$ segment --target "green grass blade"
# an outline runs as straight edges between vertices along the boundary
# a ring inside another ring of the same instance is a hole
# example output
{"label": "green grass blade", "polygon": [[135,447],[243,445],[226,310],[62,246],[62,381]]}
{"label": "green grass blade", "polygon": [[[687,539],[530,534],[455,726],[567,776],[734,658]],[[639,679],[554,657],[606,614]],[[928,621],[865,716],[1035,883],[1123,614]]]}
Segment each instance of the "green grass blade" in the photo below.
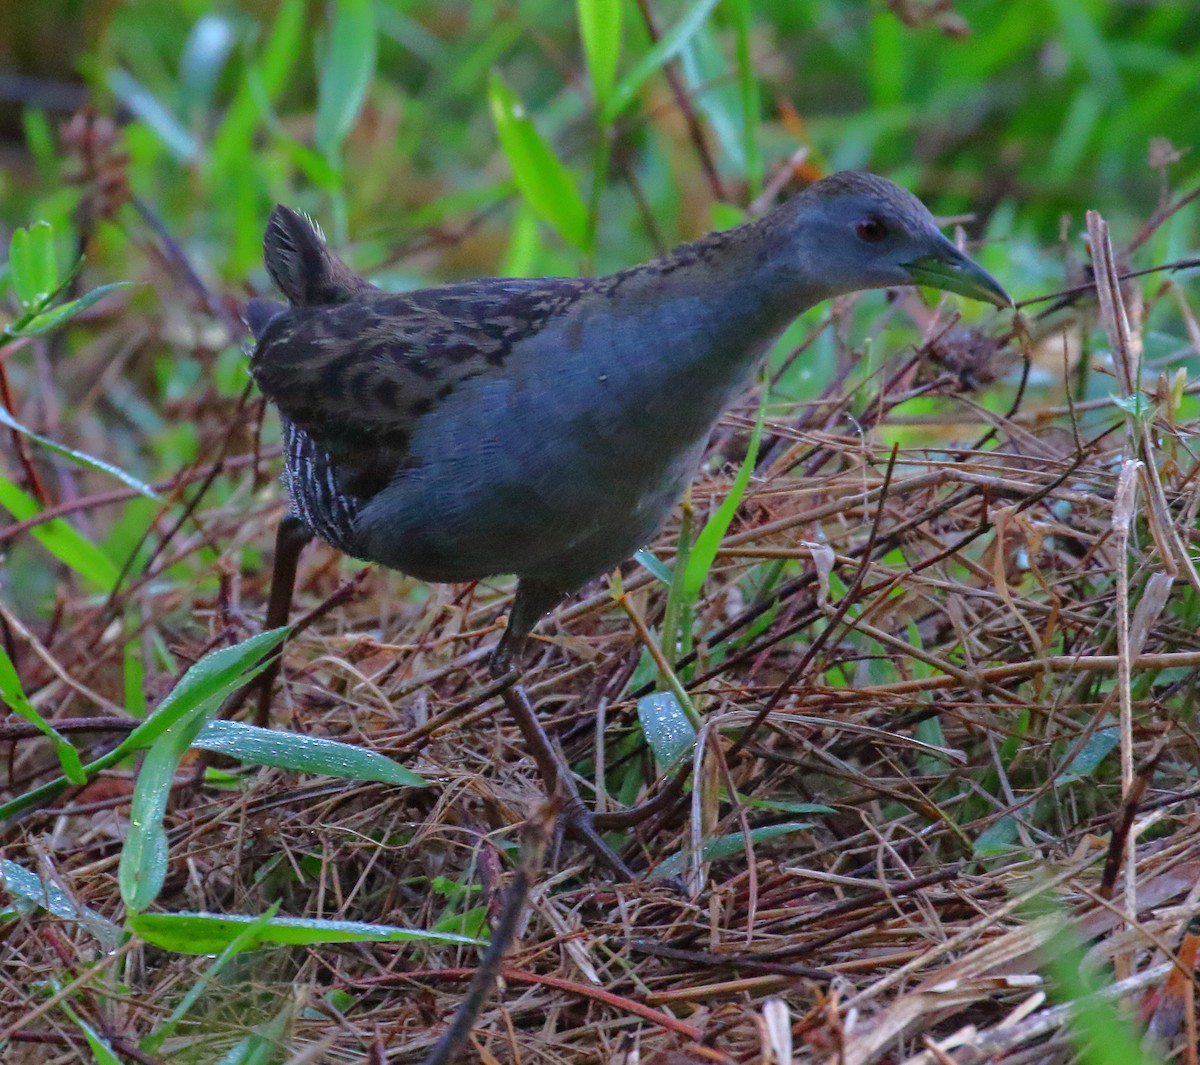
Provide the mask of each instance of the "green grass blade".
{"label": "green grass blade", "polygon": [[52,882],[43,879],[30,870],[9,859],[0,859],[0,885],[12,897],[45,910],[61,920],[83,922],[100,933],[100,938],[115,944],[117,928],[106,917],[94,910],[80,906]]}
{"label": "green grass blade", "polygon": [[167,148],[180,162],[189,163],[195,161],[199,154],[199,145],[191,133],[165,103],[124,69],[114,67],[105,75],[108,87],[118,99],[160,139]]}
{"label": "green grass blade", "polygon": [[233,20],[223,15],[208,13],[200,16],[189,31],[180,60],[180,95],[184,110],[190,113],[201,112],[211,105],[218,80],[229,58],[236,40],[236,30]]}
{"label": "green grass blade", "polygon": [[[205,702],[218,705],[229,694],[261,672],[269,662],[269,654],[284,638],[289,630],[280,628],[267,631],[234,646],[213,652],[194,664],[149,717],[133,730],[111,751],[84,766],[83,771],[88,778],[146,747]],[[67,788],[68,782],[64,776],[25,793],[0,806],[0,823],[33,806],[50,801]]]}
{"label": "green grass blade", "polygon": [[759,144],[758,136],[761,119],[761,104],[758,79],[753,68],[753,59],[751,53],[751,38],[753,23],[750,0],[733,0],[732,6],[736,38],[736,58],[739,94],[741,102],[743,151],[748,197],[752,201],[761,191],[764,171],[762,154]]}
{"label": "green grass blade", "polygon": [[132,914],[128,922],[130,929],[153,945],[181,954],[218,954],[236,940],[248,925],[261,923],[261,927],[249,949],[271,946],[294,946],[354,942],[400,942],[421,941],[436,944],[475,946],[482,945],[480,940],[454,934],[359,922],[275,916],[263,922],[260,917],[249,915],[231,915],[196,912]]}
{"label": "green grass blade", "polygon": [[535,212],[558,232],[563,239],[581,251],[587,253],[588,211],[571,174],[544,140],[513,90],[496,73],[489,79],[489,102],[499,141],[511,167],[516,185]]}
{"label": "green grass blade", "polygon": [[740,505],[756,463],[764,422],[764,408],[760,406],[746,455],[728,494],[717,511],[706,523],[693,545],[684,574],[683,591],[685,602],[690,603],[695,601],[716,558],[721,542],[731,523]]}
{"label": "green grass blade", "polygon": [[237,645],[212,652],[191,667],[150,717],[129,734],[118,748],[149,744],[131,799],[130,825],[117,870],[122,900],[131,911],[142,911],[155,900],[165,879],[168,859],[167,841],[163,820],[178,764],[203,727],[206,715],[215,711],[228,693],[247,682],[263,665],[262,656],[275,648],[287,632],[276,628]]}
{"label": "green grass blade", "polygon": [[192,746],[230,756],[243,762],[293,771],[320,774],[348,779],[379,782],[411,787],[427,787],[426,780],[381,754],[329,739],[257,727],[239,722],[213,720],[206,723]]}
{"label": "green grass blade", "polygon": [[13,336],[38,336],[53,331],[92,306],[114,291],[131,287],[133,282],[116,282],[100,286],[85,295],[54,308],[40,312],[15,324],[6,331]]}
{"label": "green grass blade", "polygon": [[675,58],[716,7],[718,0],[698,0],[684,16],[664,34],[628,74],[623,77],[614,88],[607,107],[603,113],[604,121],[610,123],[618,117],[629,107],[642,85],[660,68]]}
{"label": "green grass blade", "polygon": [[36,308],[40,302],[49,296],[50,289],[40,290],[37,270],[32,250],[30,230],[39,226],[49,226],[43,222],[29,228],[17,228],[10,238],[8,262],[13,289],[21,306],[26,309]]}
{"label": "green grass blade", "polygon": [[[81,534],[63,519],[57,518],[32,528],[29,533],[48,551],[66,565],[105,592],[110,591],[115,585],[119,575],[118,568],[99,547]],[[36,516],[42,510],[36,500],[6,478],[0,476],[0,507],[7,511],[19,522]]]}
{"label": "green grass blade", "polygon": [[[745,846],[743,834],[738,832],[708,840],[701,848],[701,861],[709,862],[732,856],[741,852]],[[753,829],[749,834],[751,844],[764,843],[812,827],[810,823],[786,823]],[[651,870],[646,878],[649,882],[676,877],[685,872],[689,858],[687,852],[680,852],[669,857]]]}
{"label": "green grass blade", "polygon": [[117,749],[126,755],[147,746],[202,703],[217,697],[222,697],[246,681],[266,664],[262,659],[276,649],[289,632],[288,628],[275,628],[256,635],[238,644],[211,652],[192,665],[172,690],[159,704],[151,715],[127,736]]}
{"label": "green grass blade", "polygon": [[70,1019],[82,1032],[97,1065],[125,1065],[104,1038],[87,1022],[77,1013],[67,1000],[63,999],[59,1004]]}
{"label": "green grass blade", "polygon": [[3,405],[0,405],[0,424],[5,426],[28,437],[44,447],[82,466],[108,474],[148,498],[158,501],[159,496],[150,486],[135,478],[118,467],[86,453],[58,443],[35,432],[16,420]]}
{"label": "green grass blade", "polygon": [[597,111],[603,113],[607,107],[615,81],[621,42],[623,3],[619,0],[577,0],[577,13],[581,38]]}
{"label": "green grass blade", "polygon": [[316,145],[327,158],[338,158],[342,144],[356,121],[375,70],[376,56],[376,32],[371,0],[337,0],[328,48],[319,73],[318,100],[315,133]]}
{"label": "green grass blade", "polygon": [[643,548],[636,552],[633,557],[641,565],[646,569],[658,580],[665,585],[669,586],[672,579],[671,570],[660,560],[647,549]]}
{"label": "green grass blade", "polygon": [[69,741],[44,720],[27,698],[23,690],[14,664],[4,649],[0,647],[0,699],[15,713],[39,729],[52,743],[65,776],[71,784],[84,784],[86,779],[77,751]]}
{"label": "green grass blade", "polygon": [[691,754],[695,747],[697,731],[674,692],[656,692],[643,697],[637,701],[637,713],[644,737],[654,756],[661,773],[675,765],[680,759]]}
{"label": "green grass blade", "polygon": [[668,583],[668,593],[661,630],[664,657],[672,665],[690,651],[692,642],[693,618],[690,602],[686,601],[684,593],[684,580],[693,544],[693,508],[689,486],[681,505],[681,516],[676,555]]}
{"label": "green grass blade", "polygon": [[277,915],[280,903],[276,902],[270,906],[266,912],[244,925],[241,929],[195,981],[172,1011],[167,1020],[139,1044],[141,1050],[152,1054],[157,1052],[163,1042],[173,1034],[175,1030],[207,987],[220,973],[230,961],[245,950],[251,949],[258,940],[263,929]]}
{"label": "green grass blade", "polygon": [[[263,91],[272,102],[283,90],[303,49],[307,26],[307,5],[305,0],[282,0],[261,57],[255,66]],[[213,167],[220,174],[244,168],[247,159],[251,157],[251,143],[260,108],[244,78],[214,137],[210,156]]]}
{"label": "green grass blade", "polygon": [[35,275],[38,290],[48,294],[56,292],[60,283],[57,259],[54,242],[53,226],[45,222],[37,222],[29,231],[31,262]]}

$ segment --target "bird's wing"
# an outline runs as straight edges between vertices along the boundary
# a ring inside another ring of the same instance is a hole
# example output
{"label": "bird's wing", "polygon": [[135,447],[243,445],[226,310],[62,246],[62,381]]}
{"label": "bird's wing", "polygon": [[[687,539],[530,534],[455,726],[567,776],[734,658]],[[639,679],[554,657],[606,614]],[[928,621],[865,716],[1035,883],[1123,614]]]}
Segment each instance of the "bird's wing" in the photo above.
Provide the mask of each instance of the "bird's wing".
{"label": "bird's wing", "polygon": [[348,492],[361,498],[378,491],[405,462],[415,423],[431,415],[465,380],[485,374],[503,375],[512,349],[573,306],[588,285],[581,279],[555,278],[531,280],[488,279],[403,294],[372,293],[343,304],[291,308],[268,319],[251,360],[251,371],[260,388],[287,419],[300,428],[330,456]]}

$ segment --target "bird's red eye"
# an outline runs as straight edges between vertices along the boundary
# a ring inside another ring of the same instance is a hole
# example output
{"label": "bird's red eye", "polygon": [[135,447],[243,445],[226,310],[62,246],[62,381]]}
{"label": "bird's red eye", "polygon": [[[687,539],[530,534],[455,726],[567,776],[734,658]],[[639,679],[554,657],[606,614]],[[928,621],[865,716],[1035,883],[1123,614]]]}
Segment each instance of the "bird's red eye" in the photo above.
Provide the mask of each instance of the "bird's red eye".
{"label": "bird's red eye", "polygon": [[876,217],[868,217],[859,221],[856,226],[856,234],[863,241],[872,243],[881,241],[887,236],[888,232],[886,224]]}

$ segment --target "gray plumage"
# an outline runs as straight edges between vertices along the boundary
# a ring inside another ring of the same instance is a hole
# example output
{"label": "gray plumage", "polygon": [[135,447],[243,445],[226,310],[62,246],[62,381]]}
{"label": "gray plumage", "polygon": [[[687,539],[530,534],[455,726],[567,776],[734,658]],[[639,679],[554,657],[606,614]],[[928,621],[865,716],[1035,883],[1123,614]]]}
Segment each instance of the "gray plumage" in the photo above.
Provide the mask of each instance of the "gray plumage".
{"label": "gray plumage", "polygon": [[626,559],[654,535],[691,479],[718,416],[747,384],[765,351],[799,313],[828,297],[859,289],[924,282],[1003,305],[1008,300],[999,285],[947,242],[922,204],[909,193],[874,175],[848,173],[825,179],[761,219],[678,248],[663,258],[600,278],[485,279],[402,294],[385,293],[352,273],[328,248],[319,230],[305,216],[281,206],[273,211],[264,240],[267,269],[291,305],[252,300],[246,317],[257,339],[251,373],[284,418],[286,483],[294,512],[312,532],[349,554],[431,581],[462,581],[513,572],[526,592],[509,624],[515,640],[561,597]]}

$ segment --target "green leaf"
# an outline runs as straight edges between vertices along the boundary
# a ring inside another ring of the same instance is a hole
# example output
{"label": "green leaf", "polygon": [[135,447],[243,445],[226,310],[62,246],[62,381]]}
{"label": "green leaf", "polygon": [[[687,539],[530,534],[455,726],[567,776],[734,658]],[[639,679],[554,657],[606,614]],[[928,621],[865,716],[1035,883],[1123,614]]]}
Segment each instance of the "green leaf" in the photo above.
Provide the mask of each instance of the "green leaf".
{"label": "green leaf", "polygon": [[674,692],[656,692],[640,698],[637,704],[638,717],[645,738],[661,771],[665,771],[694,750],[697,732]]}
{"label": "green leaf", "polygon": [[489,908],[485,905],[479,905],[460,913],[452,912],[441,917],[433,926],[434,932],[456,934],[471,937],[479,937],[487,931]]}
{"label": "green leaf", "polygon": [[329,739],[309,736],[257,727],[239,722],[213,720],[206,723],[192,746],[231,756],[243,762],[299,772],[315,773],[348,779],[381,782],[410,787],[426,787],[428,781],[379,753]]}
{"label": "green leaf", "polygon": [[1111,402],[1117,407],[1136,420],[1148,420],[1148,416],[1157,409],[1140,390],[1128,396],[1119,396],[1115,394],[1110,395]]}
{"label": "green leaf", "polygon": [[[284,0],[277,8],[275,20],[259,61],[253,67],[268,100],[274,100],[287,84],[300,54],[308,31],[306,0]],[[251,142],[259,110],[257,102],[247,82],[242,81],[213,139],[210,155],[214,169],[223,174],[244,170],[247,158],[251,158]]]}
{"label": "green leaf", "polygon": [[37,433],[17,421],[4,406],[0,404],[0,424],[27,436],[48,449],[81,465],[110,475],[148,498],[157,501],[160,497],[151,487],[133,477],[120,468],[86,453],[67,447]]}
{"label": "green leaf", "polygon": [[669,587],[672,580],[672,575],[670,569],[647,549],[643,548],[633,554],[634,559],[661,582]]}
{"label": "green leaf", "polygon": [[[213,652],[192,666],[149,717],[134,729],[114,749],[84,766],[83,771],[90,778],[151,744],[161,735],[207,700],[219,704],[228,694],[260,673],[270,661],[269,654],[283,639],[289,630],[281,628],[267,631],[232,647]],[[0,805],[0,823],[31,807],[51,800],[64,791],[68,782],[62,776]]]}
{"label": "green leaf", "polygon": [[[181,755],[169,734],[154,745],[147,754],[137,778],[131,803],[130,824],[120,857],[118,869],[118,883],[122,899],[130,911],[138,912],[152,903],[162,888],[168,867],[169,851],[167,834],[162,823],[174,777]],[[182,733],[186,731],[186,724],[179,724],[174,727]]]}
{"label": "green leaf", "polygon": [[1011,851],[1018,841],[1017,821],[1012,817],[1005,815],[1000,817],[988,828],[978,836],[973,846],[974,856],[979,858],[997,856]]}
{"label": "green leaf", "polygon": [[27,228],[19,228],[14,231],[10,240],[9,253],[9,264],[14,290],[23,309],[27,311],[37,310],[51,297],[58,285],[58,273],[53,241],[53,230],[49,222],[39,221]]}
{"label": "green leaf", "polygon": [[729,63],[723,41],[718,36],[717,27],[710,23],[699,28],[680,52],[679,63],[686,84],[692,91],[695,106],[706,119],[730,168],[740,174],[745,173],[747,162],[744,150],[744,101],[740,93],[735,69]]}
{"label": "green leaf", "polygon": [[764,407],[760,405],[746,455],[728,494],[717,511],[706,523],[692,547],[683,576],[683,597],[685,602],[691,603],[695,601],[717,555],[722,540],[734,517],[743,497],[756,463],[764,422]]}
{"label": "green leaf", "polygon": [[625,77],[617,84],[603,113],[603,121],[611,123],[627,109],[646,80],[660,68],[675,58],[715,8],[718,0],[698,0],[682,18],[666,32]]}
{"label": "green leaf", "polygon": [[53,228],[48,222],[40,221],[32,226],[29,230],[31,255],[39,290],[47,294],[55,293],[59,285],[59,274],[54,242]]}
{"label": "green leaf", "polygon": [[14,293],[23,308],[35,307],[37,303],[36,280],[30,259],[28,230],[22,228],[18,228],[13,231],[9,244],[8,266]]}
{"label": "green leaf", "polygon": [[761,190],[763,178],[763,162],[758,140],[759,129],[761,124],[761,104],[758,78],[753,67],[751,52],[751,41],[753,22],[750,0],[734,0],[733,11],[736,34],[736,56],[742,117],[742,146],[749,197],[753,199]]}
{"label": "green leaf", "polygon": [[61,165],[58,153],[58,136],[45,111],[26,103],[21,112],[24,145],[36,162],[39,178],[44,188],[59,187],[60,183],[59,176]]}
{"label": "green leaf", "polygon": [[149,717],[130,733],[116,749],[124,757],[147,746],[203,703],[216,699],[222,699],[266,667],[270,655],[284,639],[290,630],[283,627],[265,631],[238,644],[211,652],[192,665],[168,695],[162,700]]}
{"label": "green leaf", "polygon": [[[115,585],[119,575],[118,568],[99,547],[87,539],[62,518],[57,518],[33,527],[29,532],[44,548],[66,565],[104,591],[110,591]],[[40,514],[41,508],[35,499],[0,475],[0,507],[6,510],[18,521],[23,521]]]}
{"label": "green leaf", "polygon": [[1057,783],[1064,784],[1092,776],[1103,761],[1116,747],[1119,742],[1120,734],[1119,726],[1113,725],[1100,728],[1092,734],[1062,773],[1057,777]]}
{"label": "green leaf", "polygon": [[0,885],[12,897],[41,908],[63,920],[76,920],[79,915],[75,906],[69,897],[52,883],[45,882],[35,873],[8,859],[0,859]]}
{"label": "green leaf", "polygon": [[122,68],[113,68],[108,71],[106,81],[111,91],[128,109],[149,127],[180,162],[187,163],[193,162],[199,156],[199,145],[191,133],[174,113],[149,89]]}
{"label": "green leaf", "polygon": [[327,158],[335,158],[357,118],[375,69],[376,57],[376,34],[371,0],[337,0],[328,49],[319,72],[318,99],[315,133],[316,145]]}
{"label": "green leaf", "polygon": [[74,1010],[68,1000],[64,999],[58,1003],[71,1020],[80,1030],[83,1034],[97,1065],[125,1065],[102,1036]]}
{"label": "green leaf", "polygon": [[[441,944],[476,946],[483,945],[480,940],[460,935],[393,926],[345,921],[275,916],[264,922],[249,949],[270,946],[287,946],[353,942],[398,942],[417,941]],[[262,921],[259,916],[177,912],[156,914],[132,914],[127,921],[131,930],[153,945],[182,954],[217,954],[233,942],[248,925]]]}
{"label": "green leaf", "polygon": [[119,748],[137,749],[135,745],[149,745],[132,796],[129,828],[118,866],[118,882],[123,900],[130,911],[142,911],[155,900],[164,882],[168,863],[168,843],[163,821],[178,764],[203,727],[206,717],[218,709],[225,696],[265,667],[262,654],[275,648],[288,630],[276,628],[237,645],[212,652],[192,666],[150,716],[128,735]]}
{"label": "green leaf", "polygon": [[73,900],[53,884],[43,881],[38,875],[9,859],[0,859],[0,885],[12,896],[41,908],[63,920],[78,920],[81,915]]}
{"label": "green leaf", "polygon": [[277,901],[263,914],[243,926],[228,944],[190,987],[165,1021],[140,1043],[140,1049],[151,1054],[156,1053],[166,1039],[170,1037],[209,984],[217,977],[228,962],[242,952],[251,948],[268,922],[276,916],[280,905]]}
{"label": "green leaf", "polygon": [[236,32],[233,20],[223,15],[207,13],[197,19],[188,34],[180,61],[180,87],[185,109],[191,112],[207,108],[211,102],[216,84],[236,40]]}
{"label": "green leaf", "polygon": [[511,223],[508,247],[497,276],[522,278],[536,275],[537,270],[537,259],[541,248],[540,229],[537,217],[527,201],[522,201],[516,209]]}
{"label": "green leaf", "polygon": [[64,774],[72,784],[84,784],[86,779],[77,751],[69,741],[43,719],[24,694],[15,666],[4,649],[0,647],[0,698],[15,713],[38,728],[53,744]]}
{"label": "green leaf", "polygon": [[577,0],[577,11],[580,33],[597,109],[601,114],[605,111],[614,85],[620,50],[623,6],[622,0]]}
{"label": "green leaf", "polygon": [[710,223],[714,229],[726,229],[735,227],[747,221],[747,214],[745,210],[737,205],[723,202],[714,202],[710,209]]}
{"label": "green leaf", "polygon": [[83,296],[54,308],[41,312],[26,320],[19,321],[5,331],[13,336],[35,336],[44,334],[52,331],[89,308],[114,291],[132,286],[133,282],[116,282],[100,286]]}
{"label": "green leaf", "polygon": [[[743,834],[738,832],[707,841],[701,847],[701,859],[705,862],[714,861],[741,853],[745,847]],[[811,827],[811,823],[786,823],[752,829],[749,835],[753,844],[764,843]],[[646,880],[653,881],[679,876],[685,871],[689,857],[684,851],[669,857],[649,871]]]}
{"label": "green leaf", "polygon": [[493,120],[501,146],[512,169],[515,183],[534,211],[568,242],[581,251],[587,252],[588,211],[570,173],[557,158],[526,113],[518,97],[494,72],[489,81],[489,98]]}
{"label": "green leaf", "polygon": [[817,813],[830,814],[836,813],[835,808],[823,804],[813,803],[758,799],[739,794],[738,800],[745,805],[755,808],[793,814],[813,814]]}

